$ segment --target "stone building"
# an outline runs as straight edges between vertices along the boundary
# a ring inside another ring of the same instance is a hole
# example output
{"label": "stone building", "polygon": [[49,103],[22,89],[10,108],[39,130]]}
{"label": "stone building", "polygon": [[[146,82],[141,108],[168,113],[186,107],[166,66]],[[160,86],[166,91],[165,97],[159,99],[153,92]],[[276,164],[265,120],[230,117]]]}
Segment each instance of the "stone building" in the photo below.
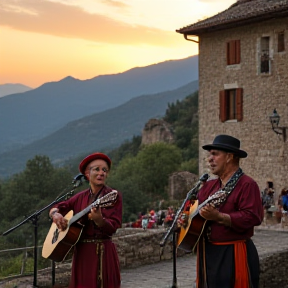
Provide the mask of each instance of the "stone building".
{"label": "stone building", "polygon": [[[272,178],[277,195],[283,187],[288,186],[288,146],[285,133],[288,126],[288,0],[238,0],[226,10],[214,16],[177,30],[177,32],[183,34],[186,40],[190,40],[199,45],[199,175],[208,171],[205,152],[201,147],[205,144],[211,143],[217,134],[228,134],[241,139],[241,148],[247,151],[249,157],[240,163],[245,173],[253,177],[258,183],[261,190],[265,187],[267,178]],[[269,117],[275,108],[281,117],[279,126],[273,132]]]}

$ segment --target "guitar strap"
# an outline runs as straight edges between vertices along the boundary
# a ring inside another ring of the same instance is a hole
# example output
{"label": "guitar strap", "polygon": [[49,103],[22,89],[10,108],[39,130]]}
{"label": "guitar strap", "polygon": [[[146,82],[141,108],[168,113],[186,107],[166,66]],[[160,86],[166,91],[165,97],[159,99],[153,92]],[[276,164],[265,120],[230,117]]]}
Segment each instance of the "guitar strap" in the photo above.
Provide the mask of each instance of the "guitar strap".
{"label": "guitar strap", "polygon": [[225,202],[230,193],[232,192],[241,176],[244,174],[241,168],[238,168],[238,169],[229,180],[226,184],[225,187],[214,193],[213,195],[219,195],[221,196],[217,197],[209,202],[211,203],[217,208],[224,202]]}

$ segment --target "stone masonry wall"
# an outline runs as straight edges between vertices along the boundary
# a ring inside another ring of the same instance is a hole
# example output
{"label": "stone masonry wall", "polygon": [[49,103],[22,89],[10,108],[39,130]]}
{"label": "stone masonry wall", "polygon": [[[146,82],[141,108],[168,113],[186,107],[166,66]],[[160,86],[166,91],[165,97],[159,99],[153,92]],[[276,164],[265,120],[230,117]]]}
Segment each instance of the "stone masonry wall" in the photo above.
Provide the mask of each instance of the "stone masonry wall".
{"label": "stone masonry wall", "polygon": [[260,279],[259,288],[279,288],[286,287],[288,280],[287,270],[288,268],[288,263],[287,259],[288,255],[288,250],[283,251],[279,251],[270,255],[260,255]]}
{"label": "stone masonry wall", "polygon": [[[155,263],[164,260],[168,260],[173,257],[172,250],[173,252],[172,238],[172,234],[167,240],[166,245],[161,249],[160,244],[166,234],[166,230],[162,228],[156,229],[151,229],[145,230],[137,228],[124,228],[119,230],[113,240],[117,248],[121,268],[128,268],[140,266],[142,265]],[[184,253],[180,251],[179,253],[183,255]]]}
{"label": "stone masonry wall", "polygon": [[[199,56],[199,175],[209,171],[206,160],[206,152],[201,147],[212,142],[215,136],[219,134],[229,134],[241,139],[241,146],[248,154],[248,158],[241,161],[241,165],[245,173],[255,179],[262,190],[266,187],[267,178],[272,178],[277,196],[284,187],[288,187],[287,173],[288,169],[288,140],[284,143],[281,135],[276,135],[271,128],[269,117],[275,108],[281,117],[279,125],[288,127],[288,30],[287,17],[244,26],[200,35]],[[243,87],[243,121],[230,120],[223,123],[219,120],[220,107],[219,102],[219,91],[226,89],[235,89]],[[267,75],[259,75],[259,62],[260,38],[270,36],[271,73]],[[241,64],[226,66],[226,43],[232,40],[240,40],[241,46]],[[285,32],[285,52],[277,52],[277,34],[280,30]]]}

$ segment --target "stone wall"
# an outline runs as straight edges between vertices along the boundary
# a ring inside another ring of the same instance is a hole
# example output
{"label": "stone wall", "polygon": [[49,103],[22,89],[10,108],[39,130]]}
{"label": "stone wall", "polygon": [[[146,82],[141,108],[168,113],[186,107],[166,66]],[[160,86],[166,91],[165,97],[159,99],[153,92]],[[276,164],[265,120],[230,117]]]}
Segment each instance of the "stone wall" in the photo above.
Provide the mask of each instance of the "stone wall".
{"label": "stone wall", "polygon": [[[121,268],[128,268],[135,267],[148,264],[156,263],[160,261],[172,259],[173,255],[172,235],[167,238],[166,245],[161,249],[160,244],[166,234],[166,229],[161,228],[157,229],[152,229],[144,230],[140,228],[121,228],[123,229],[118,229],[117,234],[114,236],[113,241],[116,245],[119,257],[120,263]],[[183,251],[179,251],[180,255],[184,255]]]}
{"label": "stone wall", "polygon": [[[271,128],[269,117],[275,108],[281,117],[279,126],[288,126],[288,40],[287,17],[270,20],[241,27],[240,25],[234,28],[204,34],[200,36],[199,55],[199,175],[209,171],[207,166],[206,153],[201,147],[212,142],[215,136],[219,134],[229,134],[241,139],[241,146],[248,154],[248,158],[242,161],[241,165],[245,173],[253,177],[259,185],[261,190],[265,188],[267,178],[273,178],[274,186],[277,196],[283,187],[288,186],[287,172],[288,168],[288,140],[284,143],[281,135],[276,135]],[[226,89],[235,89],[243,87],[243,121],[232,120],[222,123],[219,119],[220,108],[219,101],[219,91]],[[259,64],[260,42],[261,37],[270,37],[270,51],[271,73],[264,75],[259,73]],[[226,65],[226,43],[232,40],[240,40],[241,46],[241,62],[237,65]],[[285,32],[285,52],[277,52],[277,34],[280,30]]]}
{"label": "stone wall", "polygon": [[279,251],[272,254],[260,255],[260,279],[259,288],[279,288],[286,287],[288,282],[288,273],[287,275],[288,268],[288,263],[287,259],[288,255],[288,249],[283,251]]}

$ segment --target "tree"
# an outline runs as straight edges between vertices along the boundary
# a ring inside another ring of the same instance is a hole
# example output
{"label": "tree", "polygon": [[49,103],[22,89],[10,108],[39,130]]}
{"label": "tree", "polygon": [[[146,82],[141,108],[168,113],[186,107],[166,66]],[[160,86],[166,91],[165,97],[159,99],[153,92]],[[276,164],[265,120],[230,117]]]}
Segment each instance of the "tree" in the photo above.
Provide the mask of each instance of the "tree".
{"label": "tree", "polygon": [[142,176],[140,179],[140,186],[145,187],[145,191],[150,199],[160,200],[163,198],[167,198],[167,191],[169,176],[172,172],[179,171],[182,160],[181,150],[177,147],[173,145],[161,142],[158,142],[153,144],[145,146],[138,154],[136,158],[137,158],[139,169],[138,173]]}
{"label": "tree", "polygon": [[138,180],[141,176],[138,172],[138,163],[136,157],[129,156],[122,159],[115,170],[111,170],[111,174],[107,180],[107,185],[114,187],[122,193],[123,199],[123,222],[131,222],[131,215],[137,215],[142,212],[145,212],[148,207],[148,203],[146,195],[144,193],[143,187],[139,186],[140,181]]}
{"label": "tree", "polygon": [[140,151],[135,157],[124,157],[119,163],[116,169],[111,171],[111,174],[107,180],[107,184],[122,192],[123,198],[123,221],[126,222],[130,221],[131,217],[139,214],[139,212],[146,213],[148,209],[154,208],[155,202],[164,199],[168,199],[167,190],[169,174],[175,171],[179,170],[180,164],[182,160],[181,151],[173,145],[160,142],[145,146]]}
{"label": "tree", "polygon": [[[64,190],[67,190],[67,183],[71,184],[71,174],[65,168],[59,168],[55,169],[47,156],[42,156],[36,155],[33,160],[28,160],[25,169],[22,173],[14,175],[14,176],[2,185],[1,192],[3,197],[0,203],[1,218],[1,228],[4,229],[12,227],[21,222],[27,217],[41,210],[52,202],[58,194],[63,194]],[[13,232],[14,237],[18,235],[18,242],[26,241],[27,237],[31,235],[31,229],[26,230],[23,224],[23,226]],[[45,211],[43,217],[39,220],[42,221],[40,226],[46,227],[52,223],[48,223],[48,211]],[[44,232],[39,230],[42,236]]]}
{"label": "tree", "polygon": [[194,158],[198,159],[198,95],[198,91],[187,97],[182,101],[177,101],[176,104],[169,104],[165,115],[163,119],[172,125],[175,137],[175,145],[181,149],[182,155],[184,161],[189,161]]}

